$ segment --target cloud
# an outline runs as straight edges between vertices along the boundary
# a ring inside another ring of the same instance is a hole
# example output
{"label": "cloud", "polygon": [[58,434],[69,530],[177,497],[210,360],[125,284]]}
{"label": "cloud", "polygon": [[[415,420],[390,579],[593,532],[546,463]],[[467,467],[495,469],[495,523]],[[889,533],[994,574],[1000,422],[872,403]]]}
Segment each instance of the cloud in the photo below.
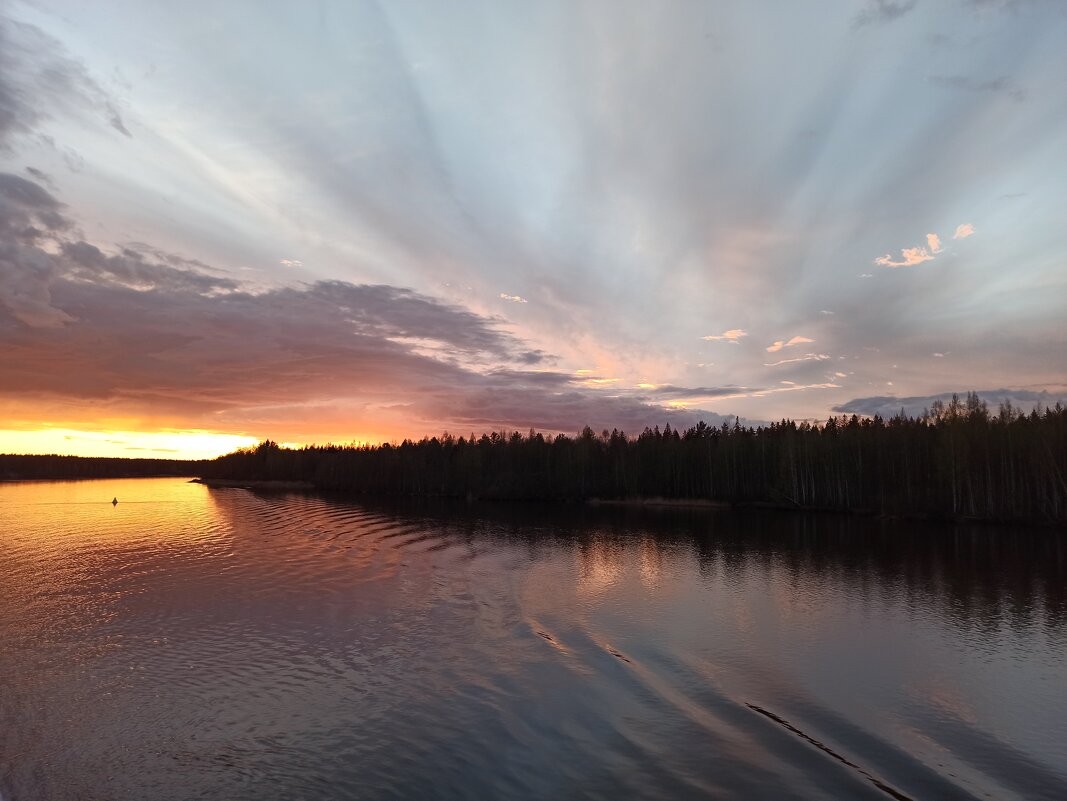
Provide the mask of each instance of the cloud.
{"label": "cloud", "polygon": [[751,388],[732,385],[713,387],[700,386],[696,387],[689,387],[670,385],[659,385],[652,389],[651,394],[656,397],[685,398],[709,398],[734,397],[755,391]]}
{"label": "cloud", "polygon": [[116,254],[108,255],[92,244],[80,240],[60,243],[60,252],[63,256],[67,279],[97,282],[109,282],[132,290],[143,291],[163,289],[171,291],[189,291],[199,293],[232,292],[238,290],[239,284],[233,280],[187,268],[177,268],[169,264],[152,261],[140,252],[130,249],[124,249]]}
{"label": "cloud", "polygon": [[913,10],[917,4],[917,0],[870,0],[866,8],[860,11],[853,20],[854,27],[858,28],[871,24],[885,24],[896,20]]}
{"label": "cloud", "polygon": [[[93,398],[114,401],[134,409],[163,406],[179,414],[193,409],[216,413],[265,404],[297,405],[323,397],[389,400],[462,392],[484,384],[536,385],[527,374],[479,374],[479,366],[495,360],[523,364],[530,352],[523,343],[496,329],[494,321],[401,288],[328,282],[277,289],[255,295],[237,289],[220,294],[209,291],[216,281],[209,277],[193,278],[176,269],[153,264],[160,274],[135,274],[133,287],[123,257],[93,253],[81,262],[58,256],[47,286],[48,309],[64,321],[45,332],[22,297],[14,308],[6,296],[3,304],[25,327],[4,326],[0,307],[0,341],[13,357],[0,365],[0,382],[7,395],[53,394],[75,400]],[[97,270],[85,271],[85,261]]]}
{"label": "cloud", "polygon": [[51,240],[72,226],[62,213],[62,205],[39,185],[15,175],[0,172],[0,292],[0,308],[6,308],[17,319],[27,325],[48,328],[60,326],[72,319],[70,315],[52,306],[50,286],[58,271],[54,256],[37,246]]}
{"label": "cloud", "polygon": [[767,395],[789,392],[801,392],[813,389],[828,389],[839,388],[838,384],[831,382],[799,385],[792,382],[783,381],[781,386],[760,390],[753,393],[753,397],[763,397]]}
{"label": "cloud", "polygon": [[[649,398],[605,394],[616,378],[580,379],[569,373],[525,367],[545,361],[546,355],[500,328],[501,321],[402,287],[322,281],[255,292],[206,266],[141,244],[109,252],[76,236],[61,204],[40,186],[17,176],[0,175],[0,349],[0,403],[62,410],[67,417],[95,410],[128,417],[170,415],[191,424],[292,435],[313,433],[312,425],[349,429],[361,415],[377,422],[391,414],[405,430],[439,431],[443,426],[505,427],[574,432],[585,424],[638,431],[647,425],[689,426],[701,418],[714,425],[733,418],[697,409],[668,409],[663,405],[680,396],[718,397],[737,393],[736,388],[657,387]],[[322,404],[348,407],[329,416]]]}
{"label": "cloud", "polygon": [[[945,392],[933,395],[900,397],[892,396],[876,396],[853,399],[832,408],[835,413],[856,414],[867,416],[879,415],[885,418],[894,416],[902,410],[909,416],[918,416],[931,407],[936,400],[947,404],[955,394],[964,399],[968,390],[954,392]],[[1053,406],[1058,402],[1067,405],[1067,393],[1000,388],[991,390],[978,390],[977,395],[986,402],[994,412],[1003,401],[1010,401],[1016,408],[1028,411],[1038,406],[1047,407]]]}
{"label": "cloud", "polygon": [[[938,233],[928,233],[926,237],[927,247],[920,246],[901,249],[902,260],[895,262],[889,254],[876,258],[873,262],[881,266],[893,268],[914,266],[925,262],[934,260],[936,254],[943,252],[943,245]],[[965,238],[976,232],[971,224],[960,224],[953,235],[953,240]]]}
{"label": "cloud", "polygon": [[771,363],[764,363],[764,367],[774,367],[786,364],[809,361],[824,361],[832,358],[827,354],[821,354],[809,353],[802,356],[778,361]]}
{"label": "cloud", "polygon": [[1024,90],[1016,85],[1008,76],[1001,76],[983,81],[970,76],[958,75],[948,76],[931,76],[930,81],[936,85],[965,92],[1003,94],[1018,102],[1025,100],[1026,94]]}
{"label": "cloud", "polygon": [[[461,431],[465,427],[480,431],[508,426],[515,430],[532,428],[544,431],[575,431],[586,423],[596,431],[616,428],[631,435],[639,433],[646,427],[661,426],[668,422],[675,429],[685,429],[701,421],[713,426],[734,423],[735,417],[705,410],[676,407],[667,408],[626,397],[591,398],[588,394],[577,392],[551,393],[532,393],[520,388],[505,387],[480,389],[454,398],[454,406],[449,410],[448,423]],[[742,424],[756,424],[760,422],[742,419]]]}
{"label": "cloud", "polygon": [[766,348],[766,351],[772,353],[777,352],[786,347],[790,347],[799,344],[805,344],[814,342],[815,340],[802,336],[795,336],[787,341],[780,340],[776,341],[771,345]]}
{"label": "cloud", "polygon": [[[124,326],[138,322],[137,310],[153,308],[166,297],[176,305],[155,324],[148,316],[139,319],[144,326],[166,325],[182,306],[192,316],[181,339],[204,339],[192,324],[197,314],[225,330],[224,314],[234,314],[234,326],[241,322],[241,312],[257,310],[276,320],[290,319],[296,331],[295,315],[309,313],[307,327],[315,328],[314,321],[338,324],[339,335],[380,339],[389,343],[417,341],[419,347],[438,342],[452,355],[479,354],[522,362],[539,361],[542,355],[496,327],[496,321],[403,288],[381,285],[356,285],[340,281],[320,281],[300,287],[284,287],[254,295],[233,279],[207,271],[199,263],[130,247],[111,254],[84,240],[66,236],[73,228],[62,212],[62,207],[45,189],[16,175],[0,174],[0,259],[5,268],[0,307],[28,326],[51,325],[56,318],[81,325],[115,329],[114,335],[122,340]],[[123,313],[105,312],[104,295]],[[254,326],[276,328],[279,324],[265,321]]]}
{"label": "cloud", "polygon": [[[951,361],[956,376],[1000,372],[998,383],[1025,384],[1056,371],[1055,273],[1049,273],[1047,224],[1036,211],[1005,233],[1029,242],[1007,274],[984,258],[967,266],[974,293],[921,264],[855,284],[846,277],[869,271],[878,249],[899,264],[906,239],[940,261],[975,244],[952,242],[951,216],[963,197],[1029,189],[1034,210],[1057,208],[1047,182],[1032,181],[1059,133],[1045,104],[934,84],[930,74],[974,73],[981,83],[1004,74],[1037,97],[1045,79],[1062,72],[1055,11],[979,26],[965,8],[942,14],[930,4],[852,2],[832,8],[784,7],[763,51],[769,62],[721,82],[722,66],[763,23],[758,5],[740,4],[727,20],[690,4],[667,15],[639,4],[626,14],[576,16],[555,6],[520,21],[508,9],[471,27],[439,23],[402,5],[352,4],[330,11],[333,28],[360,31],[366,68],[336,79],[349,54],[343,46],[266,14],[253,21],[227,14],[165,33],[173,54],[163,107],[145,83],[118,104],[137,147],[109,127],[107,104],[53,96],[36,66],[64,51],[55,41],[30,50],[31,34],[0,41],[0,78],[19,123],[4,136],[20,148],[7,169],[48,188],[27,164],[53,176],[85,233],[61,232],[62,249],[37,217],[38,244],[18,257],[39,267],[0,268],[0,338],[19,337],[35,344],[76,330],[137,354],[126,364],[86,349],[101,369],[87,378],[109,404],[172,404],[121,379],[139,357],[173,366],[183,347],[147,354],[136,339],[192,336],[203,319],[222,352],[191,343],[205,365],[232,349],[232,375],[201,376],[195,364],[187,388],[197,405],[250,421],[262,390],[296,422],[293,403],[323,402],[337,383],[337,420],[375,417],[377,404],[409,405],[412,430],[441,414],[452,394],[529,391],[552,418],[562,406],[541,394],[638,394],[637,381],[766,386],[783,374],[800,384],[825,378],[827,364],[812,360],[766,368],[744,354],[784,328],[808,327],[826,354],[862,353],[865,382],[891,360],[918,353],[911,386]],[[481,326],[520,333],[502,352],[464,350],[414,324],[394,333],[401,297],[373,298],[372,286],[413,291],[442,307],[480,297]],[[68,22],[0,2],[61,36],[107,88],[136,63],[134,49],[99,50],[107,37],[73,37],[93,10],[71,6]],[[596,389],[520,375],[546,365],[564,371],[591,364],[622,381]],[[226,43],[238,35],[247,45],[244,55],[285,50],[290,56],[236,72]],[[322,317],[322,331],[280,307],[274,327],[240,317],[289,302]],[[865,46],[840,50],[840,32],[866,9]],[[699,330],[732,322],[752,329],[744,338],[697,341]],[[931,63],[928,30],[951,31],[958,46]],[[128,42],[152,33],[152,15],[131,5]],[[166,319],[168,297],[188,321],[121,318],[152,305]],[[179,248],[231,273],[169,261],[165,248]],[[82,175],[69,177],[62,156],[66,145],[77,145],[86,162]],[[290,283],[288,295],[239,281],[241,264],[258,280]],[[535,300],[522,310],[497,295],[536,287]],[[392,365],[408,366],[439,386],[405,384]],[[161,250],[117,247],[107,236],[145,238]],[[896,342],[892,357],[863,353],[863,344]],[[327,298],[322,278],[345,279],[351,288]],[[783,336],[776,360],[808,354]],[[877,124],[879,109],[908,109],[896,123]],[[552,37],[558,59],[526,45]],[[894,75],[871,66],[884,57],[900,62]],[[985,42],[962,69],[966,41]],[[268,362],[278,365],[278,387],[262,377]],[[789,411],[815,413],[810,396]],[[486,46],[486,60],[456,57]],[[325,374],[297,377],[318,361]],[[930,359],[933,350],[952,350],[951,360]],[[696,368],[711,350],[718,367]],[[683,81],[679,92],[662,92],[668,80]],[[355,325],[343,315],[350,293]],[[937,232],[941,253],[921,231]],[[334,349],[337,375],[325,377]],[[535,344],[562,357],[551,363]],[[822,392],[837,404],[849,394]],[[800,89],[779,78],[796,73]],[[261,336],[262,346],[234,341]]]}
{"label": "cloud", "polygon": [[747,332],[741,329],[730,329],[718,335],[709,335],[702,337],[703,340],[710,341],[726,341],[737,344],[741,338],[747,336]]}
{"label": "cloud", "polygon": [[893,261],[889,254],[876,258],[873,262],[879,265],[889,267],[900,267],[913,266],[928,261],[933,260],[934,256],[928,251],[926,247],[915,247],[911,248],[905,248],[901,250],[902,257],[902,261]]}
{"label": "cloud", "polygon": [[290,267],[294,267],[298,268],[303,267],[303,263],[301,260],[293,259],[282,259],[278,262],[283,266]]}
{"label": "cloud", "polygon": [[499,297],[504,300],[515,303],[519,303],[524,304],[528,302],[526,299],[518,295],[511,295],[504,293],[500,293]]}
{"label": "cloud", "polygon": [[54,190],[56,186],[50,176],[41,170],[31,166],[27,166],[24,171],[33,178],[37,183],[48,187]]}
{"label": "cloud", "polygon": [[10,148],[14,137],[29,133],[44,120],[57,115],[81,115],[87,112],[127,137],[131,136],[113,99],[89,76],[84,67],[69,56],[62,44],[34,26],[12,20],[0,10],[0,151]]}
{"label": "cloud", "polygon": [[37,183],[9,173],[0,173],[0,242],[32,245],[43,239],[57,234],[71,227],[71,223],[62,213],[63,205]]}

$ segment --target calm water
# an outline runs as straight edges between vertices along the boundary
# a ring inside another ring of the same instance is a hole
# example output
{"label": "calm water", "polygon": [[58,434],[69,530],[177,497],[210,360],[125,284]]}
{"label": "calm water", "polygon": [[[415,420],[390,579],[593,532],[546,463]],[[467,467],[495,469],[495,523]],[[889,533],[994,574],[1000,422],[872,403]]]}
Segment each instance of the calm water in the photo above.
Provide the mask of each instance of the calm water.
{"label": "calm water", "polygon": [[646,512],[524,507],[374,507],[316,497],[215,490],[173,479],[0,484],[0,793],[6,801],[380,798],[1067,799],[1067,543],[1064,532],[934,527],[837,517],[715,512]]}

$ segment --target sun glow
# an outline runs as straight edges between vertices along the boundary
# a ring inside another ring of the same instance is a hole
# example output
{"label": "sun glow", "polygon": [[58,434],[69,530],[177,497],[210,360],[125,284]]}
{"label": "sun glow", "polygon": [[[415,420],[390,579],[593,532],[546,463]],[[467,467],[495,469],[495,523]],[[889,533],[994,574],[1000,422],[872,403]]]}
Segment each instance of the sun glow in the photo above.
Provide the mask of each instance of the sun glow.
{"label": "sun glow", "polygon": [[148,432],[118,431],[89,431],[61,428],[37,430],[0,430],[0,453],[17,454],[51,454],[104,457],[192,459],[212,458],[257,443],[257,438],[202,430],[167,430]]}

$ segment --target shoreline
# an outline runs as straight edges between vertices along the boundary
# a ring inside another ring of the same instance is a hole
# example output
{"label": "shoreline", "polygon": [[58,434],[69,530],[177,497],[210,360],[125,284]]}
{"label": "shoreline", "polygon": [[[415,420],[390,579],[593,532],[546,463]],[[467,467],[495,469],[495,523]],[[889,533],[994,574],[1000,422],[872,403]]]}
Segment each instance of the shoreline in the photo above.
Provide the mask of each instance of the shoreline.
{"label": "shoreline", "polygon": [[292,490],[315,490],[316,488],[311,482],[287,480],[242,480],[198,477],[192,479],[188,483],[202,484],[210,488],[233,488],[253,490],[287,491]]}
{"label": "shoreline", "polygon": [[91,481],[114,480],[149,479],[167,478],[180,479],[190,478],[194,473],[184,473],[180,474],[150,474],[86,476],[66,476],[44,477],[39,476],[29,477],[0,477],[0,483],[52,482],[71,481]]}
{"label": "shoreline", "polygon": [[644,497],[615,499],[589,498],[584,502],[587,506],[655,507],[692,508],[729,510],[737,507],[729,502],[695,498],[689,499],[674,499],[655,496],[657,497]]}
{"label": "shoreline", "polygon": [[[1056,521],[1023,519],[1003,519],[929,513],[884,512],[867,508],[810,507],[796,504],[767,501],[748,501],[736,502],[696,498],[683,498],[675,499],[658,496],[614,499],[610,498],[520,498],[467,496],[465,501],[492,504],[525,503],[560,505],[575,505],[597,508],[668,510],[737,511],[758,510],[821,515],[821,514],[863,517],[885,520],[904,520],[954,525],[1007,526],[1025,526],[1044,529],[1065,530],[1065,525]],[[317,487],[313,482],[292,480],[247,480],[212,478],[194,478],[189,483],[198,483],[213,488],[235,488],[253,491],[307,491],[335,497],[382,497],[417,499],[464,500],[459,496],[424,494],[388,494],[380,495]]]}

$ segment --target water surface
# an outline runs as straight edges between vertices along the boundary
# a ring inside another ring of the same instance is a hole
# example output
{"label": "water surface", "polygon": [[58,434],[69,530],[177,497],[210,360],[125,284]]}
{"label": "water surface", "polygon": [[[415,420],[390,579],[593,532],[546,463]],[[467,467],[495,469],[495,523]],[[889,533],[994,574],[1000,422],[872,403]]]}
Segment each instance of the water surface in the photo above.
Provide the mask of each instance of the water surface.
{"label": "water surface", "polygon": [[659,512],[526,506],[384,506],[305,495],[260,495],[240,489],[213,490],[177,479],[0,484],[0,792],[7,801],[404,798],[1067,799],[1067,554],[1062,531],[947,527],[834,516],[672,510]]}

